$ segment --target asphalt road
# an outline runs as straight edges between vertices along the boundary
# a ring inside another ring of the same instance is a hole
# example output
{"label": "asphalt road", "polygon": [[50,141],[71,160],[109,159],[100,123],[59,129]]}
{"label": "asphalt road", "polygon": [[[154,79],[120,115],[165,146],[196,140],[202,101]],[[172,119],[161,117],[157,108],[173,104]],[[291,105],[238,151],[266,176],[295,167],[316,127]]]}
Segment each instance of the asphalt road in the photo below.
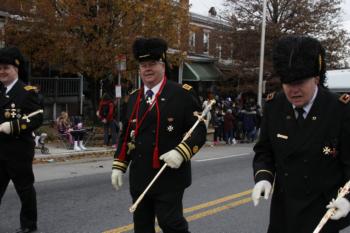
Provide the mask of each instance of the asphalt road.
{"label": "asphalt road", "polygon": [[[111,233],[132,232],[132,215],[128,212],[131,202],[129,195],[127,177],[124,177],[125,183],[121,190],[117,192],[111,187],[110,180],[111,159],[95,161],[77,161],[73,163],[57,163],[35,166],[35,172],[37,179],[36,188],[38,195],[39,223],[39,232],[48,233]],[[221,146],[213,148],[209,147],[203,149],[193,160],[193,185],[186,190],[184,198],[184,211],[192,233],[266,233],[268,218],[268,201],[262,201],[258,207],[253,207],[250,197],[251,190],[253,183],[251,165],[252,158],[251,151],[251,146]],[[9,233],[19,226],[19,200],[12,186],[9,187],[0,207],[0,233]],[[349,229],[341,233],[350,233]]]}

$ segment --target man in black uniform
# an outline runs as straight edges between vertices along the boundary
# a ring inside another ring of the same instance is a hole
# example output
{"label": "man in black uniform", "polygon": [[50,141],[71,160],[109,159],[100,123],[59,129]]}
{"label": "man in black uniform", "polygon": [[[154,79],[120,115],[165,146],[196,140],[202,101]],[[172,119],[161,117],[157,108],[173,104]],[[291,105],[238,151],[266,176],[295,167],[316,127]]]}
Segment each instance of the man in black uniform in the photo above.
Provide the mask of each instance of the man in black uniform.
{"label": "man in black uniform", "polygon": [[130,191],[134,203],[165,162],[169,167],[160,176],[143,199],[134,213],[134,228],[136,233],[155,233],[155,215],[157,218],[159,225],[165,233],[188,233],[188,225],[183,215],[182,199],[184,191],[191,183],[191,165],[190,160],[193,155],[197,153],[206,140],[206,131],[205,124],[201,122],[188,139],[182,142],[183,135],[193,126],[197,119],[194,112],[202,110],[190,85],[181,86],[167,79],[166,74],[166,55],[167,45],[164,40],[157,38],[139,38],[134,42],[133,47],[134,56],[139,62],[140,75],[144,85],[130,96],[126,113],[128,121],[124,123],[123,131],[121,135],[113,164],[112,183],[117,190],[122,184],[122,175],[130,164]]}
{"label": "man in black uniform", "polygon": [[35,144],[32,132],[42,124],[42,107],[39,99],[34,87],[25,85],[28,77],[24,58],[17,48],[14,47],[10,48],[4,48],[0,50],[0,80],[1,84],[0,97],[0,195],[0,202],[11,179],[21,201],[22,206],[20,214],[20,221],[21,227],[15,232],[24,233],[35,232],[37,228],[37,217],[36,194],[33,184],[34,182],[34,176],[32,168],[32,162],[34,155],[34,148]]}
{"label": "man in black uniform", "polygon": [[253,189],[252,198],[255,205],[259,204],[259,199],[262,195],[267,199],[271,191],[271,187],[274,181],[274,189],[272,197],[268,233],[311,233],[316,227],[328,208],[335,207],[336,211],[321,232],[326,233],[337,233],[341,229],[349,225],[349,196],[337,199],[327,206],[332,199],[337,197],[337,192],[350,178],[350,147],[349,143],[350,133],[350,96],[346,94],[339,96],[332,93],[324,87],[326,67],[325,62],[325,52],[319,41],[313,38],[304,36],[288,36],[280,39],[275,46],[273,56],[274,69],[281,79],[283,92],[269,95],[265,104],[260,137],[254,148],[255,154],[253,162],[254,176],[256,184]]}

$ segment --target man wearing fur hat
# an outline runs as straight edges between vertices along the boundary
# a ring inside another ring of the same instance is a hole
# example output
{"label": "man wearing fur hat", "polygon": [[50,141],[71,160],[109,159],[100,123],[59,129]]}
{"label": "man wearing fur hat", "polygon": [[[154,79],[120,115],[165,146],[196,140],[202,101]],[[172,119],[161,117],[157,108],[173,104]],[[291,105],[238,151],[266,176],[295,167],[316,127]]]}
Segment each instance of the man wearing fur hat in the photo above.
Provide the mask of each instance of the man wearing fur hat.
{"label": "man wearing fur hat", "polygon": [[272,185],[274,186],[272,197],[268,233],[310,233],[315,229],[322,217],[329,208],[336,208],[335,213],[323,228],[322,233],[338,233],[340,229],[348,226],[350,218],[348,214],[350,209],[349,196],[332,201],[337,195],[338,189],[344,185],[350,178],[350,148],[349,144],[350,132],[350,97],[346,94],[339,96],[329,91],[324,85],[326,75],[325,52],[319,41],[313,38],[305,36],[285,36],[278,41],[273,52],[273,61],[275,72],[280,76],[283,92],[269,95],[265,103],[260,137],[254,148],[255,155],[253,165],[255,184],[252,195],[254,206],[258,205],[261,196],[268,200]]}
{"label": "man wearing fur hat", "polygon": [[197,119],[193,112],[202,110],[190,85],[181,86],[167,79],[167,72],[166,55],[167,45],[164,40],[157,38],[138,38],[133,45],[134,58],[139,62],[139,70],[143,86],[131,94],[126,112],[128,121],[124,123],[123,131],[121,135],[113,164],[112,181],[113,186],[117,189],[121,188],[123,175],[129,165],[130,175],[130,192],[134,203],[157,173],[164,163],[169,166],[159,177],[145,196],[134,213],[134,228],[136,233],[155,233],[155,217],[157,217],[158,223],[164,233],[188,233],[188,225],[183,215],[182,199],[185,190],[191,183],[191,157],[195,155],[205,142],[206,138],[206,131],[205,124],[201,122],[188,139],[182,142],[183,135],[193,126]]}
{"label": "man wearing fur hat", "polygon": [[32,162],[34,155],[34,141],[32,132],[42,124],[42,108],[40,99],[34,87],[26,85],[28,77],[24,59],[20,51],[14,47],[0,49],[0,83],[1,87],[0,92],[0,186],[0,202],[11,179],[22,204],[20,215],[20,228],[14,232],[23,233],[35,232],[37,228],[37,214],[36,193],[33,185],[34,181],[34,176],[32,166]]}

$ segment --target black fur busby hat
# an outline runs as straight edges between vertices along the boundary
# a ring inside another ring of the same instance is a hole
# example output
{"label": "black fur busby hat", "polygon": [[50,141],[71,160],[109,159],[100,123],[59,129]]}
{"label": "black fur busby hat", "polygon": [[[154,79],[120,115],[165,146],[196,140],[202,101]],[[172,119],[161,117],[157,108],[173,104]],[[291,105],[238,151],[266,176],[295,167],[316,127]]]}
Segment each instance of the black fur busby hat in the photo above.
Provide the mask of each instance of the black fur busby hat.
{"label": "black fur busby hat", "polygon": [[285,36],[278,40],[274,48],[273,53],[273,64],[275,72],[279,75],[282,83],[290,83],[318,76],[320,77],[320,84],[323,85],[325,78],[326,67],[325,64],[325,51],[320,42],[313,38],[306,36]]}
{"label": "black fur busby hat", "polygon": [[166,62],[166,52],[168,47],[166,41],[160,38],[138,38],[134,41],[133,46],[133,53],[136,60],[140,62],[153,60]]}
{"label": "black fur busby hat", "polygon": [[27,82],[28,80],[28,65],[25,59],[19,49],[15,47],[7,47],[0,49],[0,64],[9,64],[14,66],[18,68],[18,76],[22,81]]}

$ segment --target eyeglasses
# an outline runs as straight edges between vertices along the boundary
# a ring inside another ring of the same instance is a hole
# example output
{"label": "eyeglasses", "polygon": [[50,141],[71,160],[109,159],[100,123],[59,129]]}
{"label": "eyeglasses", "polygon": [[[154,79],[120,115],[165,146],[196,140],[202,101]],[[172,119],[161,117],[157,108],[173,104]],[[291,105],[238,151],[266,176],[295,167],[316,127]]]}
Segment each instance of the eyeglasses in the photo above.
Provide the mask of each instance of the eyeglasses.
{"label": "eyeglasses", "polygon": [[140,62],[139,64],[140,68],[143,68],[152,67],[158,64],[162,64],[162,62],[158,61],[147,61],[143,62]]}

